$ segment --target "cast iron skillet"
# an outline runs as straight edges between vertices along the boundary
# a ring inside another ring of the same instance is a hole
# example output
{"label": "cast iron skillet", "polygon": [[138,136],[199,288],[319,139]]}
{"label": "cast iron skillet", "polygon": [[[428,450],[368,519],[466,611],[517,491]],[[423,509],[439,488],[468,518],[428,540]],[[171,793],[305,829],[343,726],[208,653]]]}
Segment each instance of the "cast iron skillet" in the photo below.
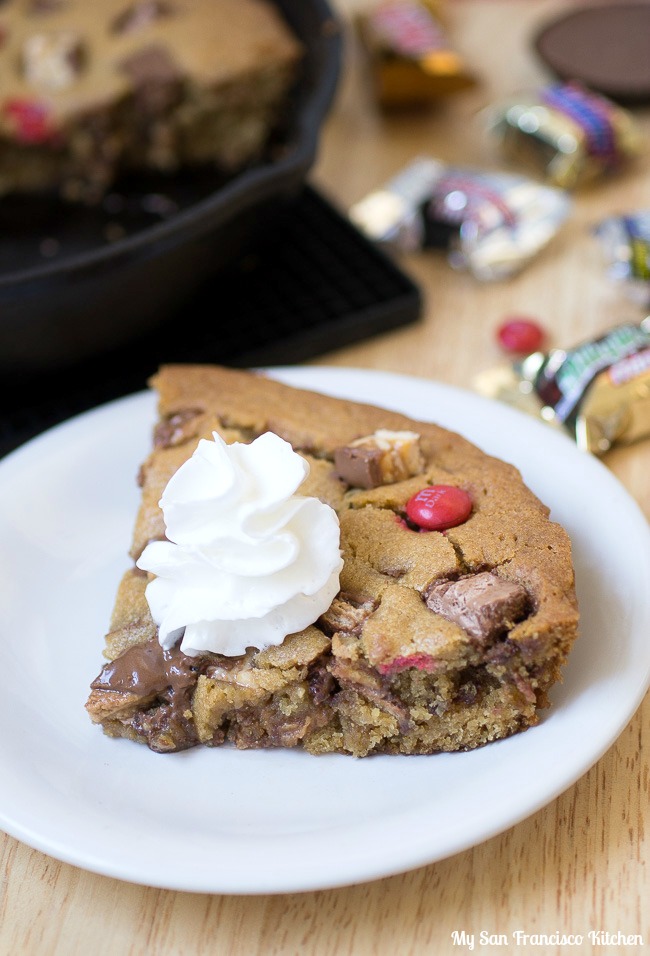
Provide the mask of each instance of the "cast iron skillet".
{"label": "cast iron skillet", "polygon": [[[211,169],[165,178],[152,175],[130,177],[119,182],[101,206],[93,209],[61,203],[54,197],[5,197],[0,200],[0,373],[12,376],[30,371],[61,368],[87,357],[125,344],[175,314],[206,279],[243,251],[264,222],[271,227],[274,211],[299,191],[314,160],[321,126],[335,92],[340,67],[341,31],[326,0],[274,0],[306,49],[304,66],[287,119],[287,128],[272,147],[266,160],[224,183]],[[214,302],[214,323],[229,320]]]}

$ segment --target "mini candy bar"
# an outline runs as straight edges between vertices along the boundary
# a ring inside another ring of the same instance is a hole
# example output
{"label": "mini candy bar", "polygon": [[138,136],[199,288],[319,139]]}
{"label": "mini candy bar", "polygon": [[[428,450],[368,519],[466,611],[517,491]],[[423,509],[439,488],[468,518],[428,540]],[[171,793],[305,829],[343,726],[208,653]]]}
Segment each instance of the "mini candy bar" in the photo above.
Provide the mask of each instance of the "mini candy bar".
{"label": "mini candy bar", "polygon": [[359,30],[370,57],[379,101],[382,106],[389,107],[426,103],[433,99],[471,87],[476,81],[448,40],[441,20],[441,4],[426,0],[384,0],[377,7],[359,18]]}
{"label": "mini candy bar", "polygon": [[352,487],[373,488],[386,484],[404,480],[421,473],[424,467],[424,462],[420,448],[420,438],[416,433],[408,431],[392,431],[385,429],[380,429],[373,434],[353,441],[348,445],[336,449],[334,455],[335,469],[339,477]]}
{"label": "mini candy bar", "polygon": [[426,604],[431,610],[464,628],[473,638],[482,643],[499,635],[526,616],[529,609],[529,599],[526,591],[521,585],[509,581],[491,572],[483,572],[450,580],[436,582],[430,589],[426,598]]}
{"label": "mini candy bar", "polygon": [[484,394],[513,404],[569,431],[581,449],[598,454],[606,452],[615,444],[628,444],[650,435],[650,318],[646,318],[640,325],[628,324],[616,327],[598,339],[589,340],[569,350],[554,349],[546,353],[536,352],[511,366],[486,372],[475,381],[476,388]]}
{"label": "mini candy bar", "polygon": [[604,173],[617,169],[640,151],[640,132],[630,114],[606,98],[587,90],[576,82],[544,88],[537,93],[511,101],[492,112],[490,124],[494,133],[499,137],[504,152],[514,161],[532,163],[536,169],[541,170],[552,185],[571,189]]}
{"label": "mini candy bar", "polygon": [[650,210],[633,214],[610,217],[604,220],[597,226],[595,233],[601,241],[609,266],[609,273],[612,278],[622,283],[630,298],[644,307],[650,306]]}
{"label": "mini candy bar", "polygon": [[445,168],[441,162],[424,157],[415,160],[385,185],[362,199],[351,208],[349,214],[353,222],[372,240],[391,245],[403,251],[412,251],[422,248],[424,241],[424,228],[421,209],[434,192],[436,185],[444,174]]}
{"label": "mini candy bar", "polygon": [[371,238],[405,251],[430,247],[446,250],[453,268],[468,269],[477,279],[489,281],[508,277],[519,271],[553,238],[568,215],[571,203],[567,195],[560,190],[538,184],[526,177],[499,173],[486,173],[464,168],[448,167],[434,160],[419,158],[381,189],[364,198],[350,210],[350,218]]}

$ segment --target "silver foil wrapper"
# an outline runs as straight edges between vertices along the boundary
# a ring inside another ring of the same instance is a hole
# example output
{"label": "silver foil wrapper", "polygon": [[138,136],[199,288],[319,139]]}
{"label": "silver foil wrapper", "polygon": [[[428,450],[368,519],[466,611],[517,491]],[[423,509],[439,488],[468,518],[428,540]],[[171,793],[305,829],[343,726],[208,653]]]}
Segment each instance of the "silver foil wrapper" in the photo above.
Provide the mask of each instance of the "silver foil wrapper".
{"label": "silver foil wrapper", "polygon": [[569,214],[572,202],[564,191],[540,184],[524,176],[450,166],[432,158],[422,157],[414,161],[386,184],[357,203],[350,210],[350,219],[371,239],[404,251],[432,248],[445,249],[451,266],[460,270],[468,270],[479,280],[488,281],[508,278],[523,269],[554,237]]}
{"label": "silver foil wrapper", "polygon": [[609,217],[600,222],[594,231],[601,243],[606,261],[608,274],[615,281],[620,283],[631,300],[636,302],[644,308],[650,308],[650,210]]}

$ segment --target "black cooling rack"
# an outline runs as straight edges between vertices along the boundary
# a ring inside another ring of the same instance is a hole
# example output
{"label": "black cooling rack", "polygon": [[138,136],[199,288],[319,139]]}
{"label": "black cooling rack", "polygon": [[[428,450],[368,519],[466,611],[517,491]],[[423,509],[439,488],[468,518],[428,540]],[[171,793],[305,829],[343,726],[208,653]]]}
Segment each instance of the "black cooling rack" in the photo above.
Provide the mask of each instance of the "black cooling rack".
{"label": "black cooling rack", "polygon": [[151,334],[119,350],[56,372],[0,382],[0,454],[4,454],[52,425],[101,403],[144,388],[148,377],[164,362],[214,362],[238,367],[297,363],[418,319],[421,305],[418,287],[388,258],[361,235],[319,192],[308,186],[298,199],[286,208],[263,239],[228,270],[207,283],[181,313]]}

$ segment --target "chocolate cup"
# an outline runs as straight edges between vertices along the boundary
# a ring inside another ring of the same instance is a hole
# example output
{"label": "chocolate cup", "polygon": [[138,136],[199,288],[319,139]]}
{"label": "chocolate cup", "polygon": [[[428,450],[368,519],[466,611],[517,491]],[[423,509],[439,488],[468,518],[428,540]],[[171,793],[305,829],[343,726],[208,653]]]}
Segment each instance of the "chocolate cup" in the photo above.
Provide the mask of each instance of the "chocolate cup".
{"label": "chocolate cup", "polygon": [[593,90],[621,103],[631,105],[650,102],[650,4],[646,2],[618,3],[578,8],[546,24],[533,40],[533,46],[543,63],[562,81],[576,80]]}

